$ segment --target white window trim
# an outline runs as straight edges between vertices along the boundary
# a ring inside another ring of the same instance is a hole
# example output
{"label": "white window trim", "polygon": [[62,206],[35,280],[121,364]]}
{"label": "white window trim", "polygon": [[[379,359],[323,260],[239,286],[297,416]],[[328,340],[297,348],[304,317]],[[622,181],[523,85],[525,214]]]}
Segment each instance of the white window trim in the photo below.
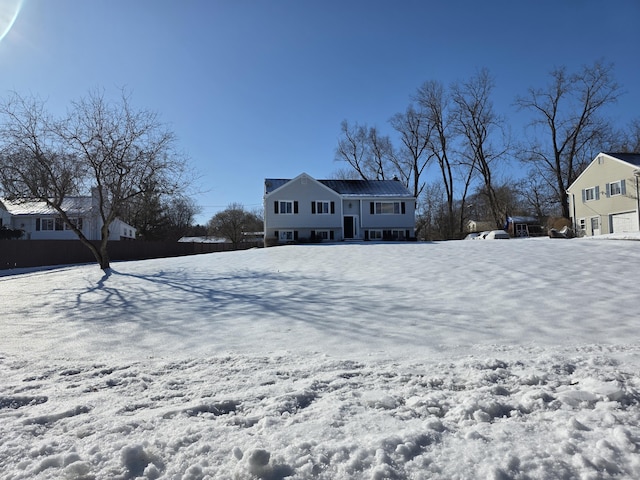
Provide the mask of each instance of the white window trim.
{"label": "white window trim", "polygon": [[293,241],[294,239],[294,231],[292,230],[280,230],[278,236],[279,234],[279,240],[282,241]]}
{"label": "white window trim", "polygon": [[[397,215],[401,214],[401,202],[397,201],[376,201],[375,204],[374,213],[377,215]],[[392,205],[393,212],[383,212],[383,205]],[[395,210],[397,206],[397,211]]]}
{"label": "white window trim", "polygon": [[[594,201],[596,200],[596,187],[594,186],[595,187],[585,188],[585,202]],[[592,194],[591,198],[589,198],[589,193],[591,193]]]}
{"label": "white window trim", "polygon": [[[43,231],[54,231],[55,229],[55,222],[54,218],[48,217],[50,218],[40,218],[40,230]],[[49,228],[45,228],[45,222]]]}
{"label": "white window trim", "polygon": [[[330,215],[331,213],[331,203],[330,201],[322,200],[316,200],[315,203],[315,210],[316,214],[321,215]],[[326,211],[325,211],[320,212],[320,207],[318,206],[323,205],[322,211],[323,210],[324,210],[324,206],[326,203]]]}
{"label": "white window trim", "polygon": [[[292,200],[279,200],[278,203],[278,214],[283,215],[293,215],[294,213],[294,201]],[[290,206],[291,211],[289,212],[283,212],[282,209],[282,205],[284,204],[289,204]]]}
{"label": "white window trim", "polygon": [[[621,181],[616,181],[618,182],[614,182],[610,183],[610,195],[613,196],[621,195],[622,193]],[[617,186],[617,192],[614,193],[614,185]]]}

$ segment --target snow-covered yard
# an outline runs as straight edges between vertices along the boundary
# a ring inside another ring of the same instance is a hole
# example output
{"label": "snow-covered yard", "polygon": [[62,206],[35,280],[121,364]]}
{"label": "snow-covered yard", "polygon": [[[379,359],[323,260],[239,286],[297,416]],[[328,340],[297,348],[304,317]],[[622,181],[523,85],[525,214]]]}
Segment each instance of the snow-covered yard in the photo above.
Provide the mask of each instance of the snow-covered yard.
{"label": "snow-covered yard", "polygon": [[0,478],[5,479],[332,479],[451,479],[460,478],[565,479],[640,478],[640,343],[637,280],[640,270],[640,242],[596,239],[554,240],[544,238],[506,241],[293,246],[114,264],[110,277],[93,264],[24,272],[0,272]]}

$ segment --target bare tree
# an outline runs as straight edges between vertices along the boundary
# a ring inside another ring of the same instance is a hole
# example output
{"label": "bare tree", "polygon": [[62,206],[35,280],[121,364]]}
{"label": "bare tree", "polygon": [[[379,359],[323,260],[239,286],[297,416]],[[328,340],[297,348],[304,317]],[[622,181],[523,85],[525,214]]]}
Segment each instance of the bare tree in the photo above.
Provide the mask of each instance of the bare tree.
{"label": "bare tree", "polygon": [[613,145],[611,151],[631,153],[636,153],[640,152],[640,118],[633,119],[627,128],[622,131],[617,133],[616,137],[617,141]]}
{"label": "bare tree", "polygon": [[213,218],[209,221],[208,228],[210,234],[216,236],[227,239],[236,247],[245,239],[245,233],[259,231],[263,231],[262,218],[255,212],[248,212],[241,203],[232,203],[224,210],[215,214]]}
{"label": "bare tree", "polygon": [[336,151],[336,160],[346,162],[358,175],[360,179],[369,179],[384,180],[388,171],[393,167],[393,147],[388,136],[380,135],[376,127],[369,127],[365,125],[350,126],[345,119],[341,124],[341,134]]}
{"label": "bare tree", "polygon": [[531,172],[515,184],[516,191],[521,199],[521,203],[526,207],[528,211],[533,212],[540,222],[542,223],[544,219],[554,213],[554,206],[558,206],[553,188],[547,183],[545,179],[533,172]]}
{"label": "bare tree", "polygon": [[402,181],[407,187],[411,187],[413,195],[418,198],[425,186],[425,182],[421,177],[432,156],[428,148],[430,137],[434,126],[429,122],[429,118],[420,106],[410,105],[404,113],[399,113],[393,116],[390,121],[391,125],[399,134],[403,146],[394,158],[394,163]]}
{"label": "bare tree", "polygon": [[[175,137],[159,120],[156,113],[146,110],[134,110],[124,90],[118,102],[108,102],[101,91],[94,91],[72,104],[66,117],[55,119],[46,111],[44,102],[36,98],[25,98],[15,94],[0,105],[0,114],[3,118],[0,128],[0,181],[6,194],[15,199],[36,199],[44,202],[56,211],[67,225],[91,251],[99,265],[105,271],[111,267],[107,247],[110,226],[129,201],[145,193],[150,185],[167,193],[174,193],[185,186],[186,160],[174,151]],[[98,198],[96,208],[101,221],[99,242],[97,246],[88,240],[77,224],[68,217],[61,205],[68,196],[85,193],[94,188]]]}
{"label": "bare tree", "polygon": [[598,61],[591,66],[584,66],[581,71],[570,75],[564,67],[556,68],[550,73],[551,83],[545,88],[530,88],[527,95],[516,99],[516,105],[521,109],[532,111],[536,117],[532,122],[534,137],[530,139],[530,146],[522,160],[533,163],[539,175],[544,176],[553,188],[564,217],[570,218],[569,205],[566,190],[591,160],[601,141],[610,128],[602,115],[605,107],[616,102],[622,92],[620,87],[612,77],[613,66]]}
{"label": "bare tree", "polygon": [[[454,84],[452,88],[453,101],[455,105],[455,117],[456,129],[463,139],[465,145],[463,152],[468,167],[481,175],[495,225],[500,228],[502,222],[498,199],[494,186],[493,176],[496,162],[504,156],[508,148],[508,143],[505,139],[502,121],[494,111],[490,98],[494,85],[493,81],[487,69],[482,69],[468,82]],[[501,134],[499,145],[495,143],[495,136]]]}
{"label": "bare tree", "polygon": [[455,221],[454,214],[454,182],[453,167],[450,157],[450,147],[453,134],[449,114],[450,100],[442,84],[436,81],[426,81],[417,91],[416,100],[424,111],[432,128],[428,146],[430,153],[436,158],[442,177],[442,183],[446,197],[447,221],[446,220],[445,238],[453,238]]}

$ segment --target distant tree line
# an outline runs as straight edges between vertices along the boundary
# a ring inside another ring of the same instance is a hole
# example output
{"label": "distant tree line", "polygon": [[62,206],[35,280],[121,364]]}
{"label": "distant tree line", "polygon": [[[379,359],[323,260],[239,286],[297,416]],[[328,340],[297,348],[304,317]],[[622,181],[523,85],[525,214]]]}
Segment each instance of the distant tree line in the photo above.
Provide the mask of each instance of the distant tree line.
{"label": "distant tree line", "polygon": [[[488,70],[481,69],[467,81],[459,81],[447,86],[436,80],[426,81],[417,89],[405,111],[392,116],[389,121],[394,136],[382,134],[377,126],[342,121],[335,159],[347,165],[334,174],[340,178],[387,179],[398,177],[418,199],[418,234],[427,239],[447,239],[459,237],[465,229],[465,221],[471,218],[491,221],[498,228],[502,227],[506,215],[533,215],[542,220],[551,215],[570,216],[566,190],[599,151],[640,152],[640,118],[617,130],[605,114],[606,108],[616,102],[622,94],[622,88],[614,79],[612,65],[598,61],[572,74],[562,67],[551,70],[547,86],[530,89],[515,99],[515,108],[530,113],[531,119],[521,142],[513,142],[506,118],[496,112],[491,98],[496,85]],[[527,168],[525,177],[515,179],[502,177],[505,167],[515,161]],[[429,182],[425,175],[431,165],[435,165],[436,177]]]}

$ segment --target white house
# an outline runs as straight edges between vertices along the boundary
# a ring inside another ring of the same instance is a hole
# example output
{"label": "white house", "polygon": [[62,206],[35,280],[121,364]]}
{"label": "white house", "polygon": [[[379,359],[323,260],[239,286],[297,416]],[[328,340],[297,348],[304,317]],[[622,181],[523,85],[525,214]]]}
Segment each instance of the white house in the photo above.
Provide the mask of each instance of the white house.
{"label": "white house", "polygon": [[301,241],[382,240],[409,240],[415,238],[415,198],[399,180],[317,180],[304,173],[293,179],[265,179],[264,206],[265,243],[268,245]]}
{"label": "white house", "polygon": [[640,230],[640,201],[639,197],[640,153],[600,153],[578,177],[567,190],[572,218],[575,231],[584,235],[595,235],[613,233],[636,232]]}
{"label": "white house", "polygon": [[[45,239],[68,240],[78,239],[76,235],[55,210],[42,201],[11,201],[4,199],[0,199],[0,225],[9,228],[22,230],[24,234],[21,239]],[[78,226],[88,240],[99,240],[102,221],[97,210],[97,200],[94,196],[72,197],[66,198],[62,204],[63,209],[74,223]],[[109,240],[118,240],[135,239],[136,229],[119,219],[112,221],[109,231]]]}

